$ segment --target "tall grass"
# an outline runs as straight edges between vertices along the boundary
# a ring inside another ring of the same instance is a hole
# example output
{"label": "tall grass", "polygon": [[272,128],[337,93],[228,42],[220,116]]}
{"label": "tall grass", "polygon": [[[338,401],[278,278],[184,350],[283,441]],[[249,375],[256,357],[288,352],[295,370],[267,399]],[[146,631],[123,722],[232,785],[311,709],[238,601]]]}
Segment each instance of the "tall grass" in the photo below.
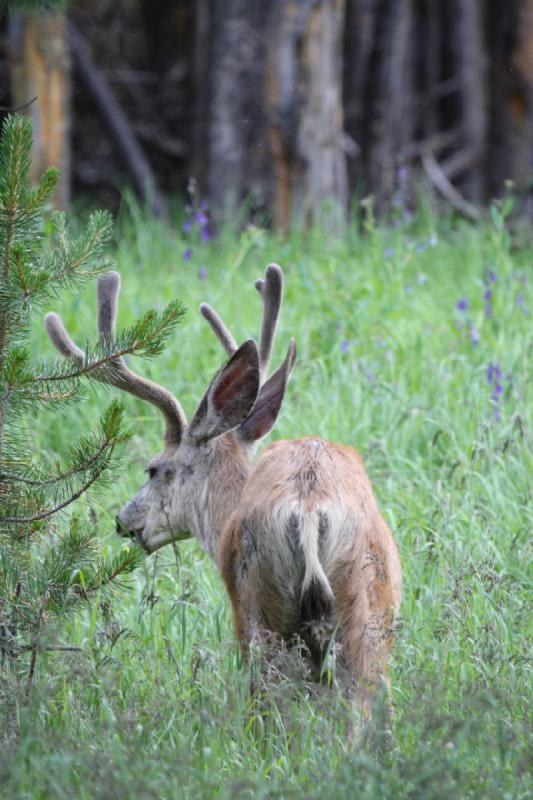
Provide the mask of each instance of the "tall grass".
{"label": "tall grass", "polygon": [[[348,711],[334,690],[315,697],[286,684],[277,685],[269,716],[254,721],[247,704],[247,681],[232,634],[228,605],[217,570],[195,542],[184,542],[147,559],[129,592],[94,607],[65,632],[65,642],[82,647],[82,654],[50,655],[30,705],[1,686],[0,795],[7,798],[413,798],[527,798],[533,793],[531,716],[532,570],[532,249],[511,234],[497,208],[488,221],[475,226],[439,217],[427,208],[408,224],[382,228],[369,221],[363,233],[355,226],[336,241],[320,230],[278,236],[251,227],[238,236],[228,230],[215,242],[190,241],[180,228],[169,230],[131,208],[117,229],[116,261],[124,283],[119,319],[123,325],[148,307],[179,297],[190,310],[169,351],[143,371],[174,391],[190,415],[222,358],[220,348],[196,308],[207,299],[230,324],[238,341],[257,334],[260,309],[252,284],[270,260],[279,261],[286,273],[286,296],[274,360],[282,358],[291,335],[297,337],[298,359],[274,438],[313,434],[354,445],[362,453],[384,514],[395,533],[401,553],[405,590],[393,661],[394,737],[388,748],[362,733],[355,746],[347,743]],[[154,410],[128,398],[127,409],[135,436],[126,454],[120,481],[91,503],[105,546],[120,547],[112,522],[118,507],[140,487],[147,459],[161,447],[162,424]],[[104,389],[47,426],[31,419],[37,448],[53,456],[93,421],[109,390]],[[95,330],[95,299],[90,289],[81,297],[60,297],[57,302],[68,326],[83,343]],[[49,352],[41,330],[35,330],[35,352]]]}

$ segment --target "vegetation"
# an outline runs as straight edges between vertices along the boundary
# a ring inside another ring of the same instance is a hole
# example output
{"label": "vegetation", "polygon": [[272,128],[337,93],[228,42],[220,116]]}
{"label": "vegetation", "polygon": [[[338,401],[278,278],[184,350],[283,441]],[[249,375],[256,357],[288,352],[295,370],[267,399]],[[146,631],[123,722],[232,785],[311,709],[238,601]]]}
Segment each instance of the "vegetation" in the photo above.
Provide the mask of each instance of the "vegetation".
{"label": "vegetation", "polygon": [[[531,692],[531,536],[533,291],[529,279],[532,252],[518,230],[511,234],[505,208],[495,208],[488,220],[474,225],[438,215],[423,204],[418,216],[376,226],[367,202],[364,232],[355,226],[337,241],[318,229],[280,237],[252,227],[237,235],[228,229],[213,243],[186,222],[184,231],[171,230],[131,208],[119,222],[115,258],[125,284],[119,319],[124,326],[147,307],[180,296],[190,311],[164,356],[146,364],[145,374],[174,390],[190,414],[222,356],[218,344],[196,310],[201,299],[213,303],[241,339],[257,333],[259,301],[251,285],[271,259],[283,264],[287,278],[286,298],[277,345],[280,355],[293,334],[300,352],[274,438],[316,434],[355,445],[362,453],[384,513],[396,534],[403,562],[405,591],[392,671],[395,713],[393,742],[386,748],[364,733],[353,747],[346,741],[346,709],[333,690],[317,698],[284,683],[274,687],[270,716],[254,721],[247,704],[247,682],[232,635],[229,607],[216,568],[193,540],[166,549],[144,561],[129,595],[107,598],[68,621],[68,641],[81,647],[81,654],[45,653],[31,702],[3,692],[0,758],[0,796],[11,798],[376,798],[525,798],[531,796],[532,737],[527,705]],[[147,458],[161,447],[161,422],[156,411],[133,399],[126,399],[126,416],[133,431],[123,472],[98,498],[78,502],[97,520],[103,548],[121,548],[113,529],[116,510],[141,485]],[[58,459],[104,405],[111,390],[96,390],[81,404],[65,407],[61,419],[41,415],[26,422],[38,450]],[[92,290],[77,294],[69,290],[52,303],[81,341],[93,327],[95,302]],[[36,352],[51,354],[37,318],[32,336]]]}
{"label": "vegetation", "polygon": [[[148,314],[114,340],[88,346],[80,363],[62,359],[46,363],[32,358],[28,344],[30,316],[37,315],[42,327],[42,306],[53,301],[61,287],[71,291],[110,266],[102,251],[112,230],[107,214],[96,212],[76,239],[69,239],[63,215],[55,214],[45,224],[44,209],[57,183],[57,170],[47,170],[34,190],[28,179],[32,141],[31,123],[25,117],[10,116],[4,124],[0,141],[0,242],[1,266],[0,315],[0,667],[4,691],[17,693],[20,678],[24,676],[26,695],[31,691],[38,655],[43,650],[63,652],[71,647],[50,640],[51,626],[116,578],[132,571],[139,563],[141,554],[135,546],[105,555],[99,552],[96,524],[77,513],[67,523],[59,514],[107,475],[115,450],[129,438],[122,425],[123,406],[114,399],[102,413],[97,429],[91,432],[89,424],[70,430],[62,425],[61,448],[57,453],[36,446],[34,420],[39,410],[57,412],[60,420],[76,400],[82,400],[81,379],[100,380],[102,367],[113,361],[116,351],[151,355],[159,353],[165,337],[182,315],[179,305],[171,304],[162,324],[157,314]],[[48,425],[49,415],[45,413],[42,424]],[[30,653],[28,662],[21,656]]]}

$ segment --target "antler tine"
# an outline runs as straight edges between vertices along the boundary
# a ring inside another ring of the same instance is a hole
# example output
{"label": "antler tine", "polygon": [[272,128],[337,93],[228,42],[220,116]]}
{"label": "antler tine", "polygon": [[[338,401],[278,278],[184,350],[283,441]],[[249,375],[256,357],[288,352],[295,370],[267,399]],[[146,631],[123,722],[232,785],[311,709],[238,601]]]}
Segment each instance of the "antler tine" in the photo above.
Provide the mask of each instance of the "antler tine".
{"label": "antler tine", "polygon": [[98,311],[97,326],[101,344],[110,339],[114,336],[119,294],[121,286],[121,278],[118,272],[112,271],[101,276],[97,282],[97,301]]}
{"label": "antler tine", "polygon": [[265,269],[265,278],[255,281],[255,287],[262,297],[263,303],[263,313],[259,351],[259,359],[262,382],[267,374],[278,320],[281,306],[283,291],[283,271],[279,265],[272,263]]}
{"label": "antler tine", "polygon": [[[164,416],[166,425],[165,440],[166,444],[179,444],[186,422],[186,418],[179,402],[170,391],[155,383],[132,372],[127,366],[123,358],[119,357],[104,365],[95,376],[100,381],[114,386],[131,394],[157,407]],[[120,275],[114,271],[99,277],[97,284],[98,312],[98,328],[101,344],[111,341],[114,333],[120,283]],[[53,344],[60,353],[82,365],[87,355],[71,339],[59,315],[52,312],[45,316],[45,327]]]}
{"label": "antler tine", "polygon": [[227,327],[213,308],[208,303],[202,303],[200,307],[200,312],[209,324],[228,355],[231,356],[237,351],[238,347],[236,341]]}

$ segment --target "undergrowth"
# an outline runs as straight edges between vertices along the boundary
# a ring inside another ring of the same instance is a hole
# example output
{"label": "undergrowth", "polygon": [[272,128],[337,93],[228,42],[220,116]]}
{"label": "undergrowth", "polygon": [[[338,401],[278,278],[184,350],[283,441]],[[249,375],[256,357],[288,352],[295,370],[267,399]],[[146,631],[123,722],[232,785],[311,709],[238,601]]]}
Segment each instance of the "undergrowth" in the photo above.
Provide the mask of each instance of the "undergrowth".
{"label": "undergrowth", "polygon": [[[197,308],[206,300],[220,312],[240,341],[257,334],[261,308],[252,284],[272,259],[284,266],[287,290],[274,360],[282,358],[291,335],[298,341],[298,358],[273,439],[313,434],[354,445],[362,453],[383,513],[398,539],[404,574],[404,600],[391,671],[395,711],[393,739],[383,747],[374,733],[362,729],[352,745],[346,740],[350,713],[334,690],[315,696],[288,684],[272,688],[277,697],[266,716],[255,720],[248,703],[247,677],[233,639],[228,604],[216,568],[193,540],[168,547],[145,561],[130,590],[93,606],[65,631],[65,643],[81,647],[81,653],[44,655],[31,704],[1,686],[0,796],[12,798],[344,798],[530,798],[533,735],[531,731],[532,553],[532,251],[526,240],[510,234],[504,215],[496,207],[487,221],[474,225],[436,215],[428,206],[406,224],[381,228],[370,219],[362,232],[354,225],[337,241],[318,229],[280,236],[251,227],[238,236],[229,229],[209,242],[205,222],[169,230],[132,207],[118,224],[115,258],[124,281],[119,323],[125,326],[148,308],[179,297],[189,310],[166,354],[142,367],[143,373],[172,389],[190,414],[223,356]],[[147,459],[161,447],[162,422],[152,409],[128,397],[126,415],[133,431],[119,479],[90,505],[105,548],[120,548],[113,516],[141,485]],[[52,459],[62,454],[105,404],[109,389],[94,391],[52,425],[31,419],[35,447]],[[82,341],[94,331],[95,300],[90,290],[79,296],[62,295],[57,301],[69,329]],[[41,328],[34,329],[36,354],[50,354]]]}

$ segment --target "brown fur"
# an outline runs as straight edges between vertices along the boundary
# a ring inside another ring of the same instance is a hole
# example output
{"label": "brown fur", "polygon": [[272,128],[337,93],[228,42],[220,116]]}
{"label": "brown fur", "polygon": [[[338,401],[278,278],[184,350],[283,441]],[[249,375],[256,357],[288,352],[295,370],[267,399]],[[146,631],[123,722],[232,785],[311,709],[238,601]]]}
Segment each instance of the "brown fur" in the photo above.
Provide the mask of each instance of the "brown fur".
{"label": "brown fur", "polygon": [[377,507],[361,458],[352,448],[310,437],[291,441],[279,441],[267,448],[244,486],[239,504],[226,524],[220,541],[219,564],[231,599],[238,638],[245,654],[256,630],[265,629],[289,641],[294,637],[310,639],[301,619],[301,595],[305,566],[305,541],[294,520],[317,518],[318,557],[333,596],[330,618],[324,621],[339,645],[339,670],[347,686],[357,689],[363,706],[368,707],[374,689],[386,680],[395,617],[399,609],[401,594],[401,569],[395,542]]}

